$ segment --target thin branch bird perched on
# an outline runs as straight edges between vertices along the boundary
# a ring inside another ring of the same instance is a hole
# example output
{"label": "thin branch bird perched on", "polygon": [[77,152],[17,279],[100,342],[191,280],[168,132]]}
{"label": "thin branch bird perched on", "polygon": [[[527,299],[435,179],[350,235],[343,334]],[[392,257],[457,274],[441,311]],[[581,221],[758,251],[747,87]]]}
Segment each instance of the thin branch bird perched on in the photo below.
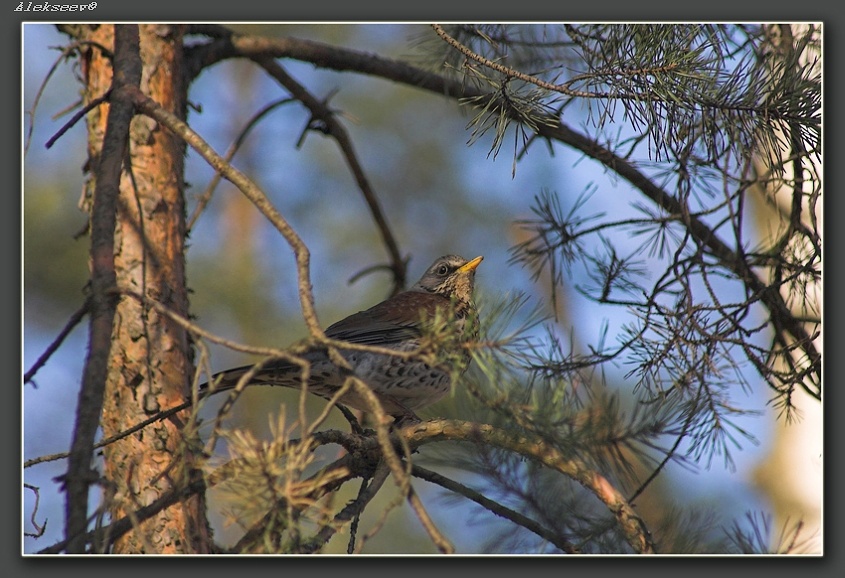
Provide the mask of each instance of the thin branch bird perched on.
{"label": "thin branch bird perched on", "polygon": [[[449,330],[435,363],[427,363],[432,358],[423,356],[406,358],[382,353],[339,349],[350,366],[352,374],[364,381],[378,397],[385,411],[396,419],[394,423],[420,421],[414,411],[433,404],[450,391],[453,377],[463,374],[472,357],[461,344],[478,336],[478,320],[472,297],[476,269],[484,258],[479,256],[469,261],[457,255],[447,255],[437,259],[410,289],[335,323],[325,330],[327,337],[356,344],[375,346],[406,352],[418,350],[425,339],[426,331],[439,322]],[[311,365],[307,391],[328,399],[342,387],[347,375],[329,360],[326,351],[313,350],[302,355]],[[282,359],[267,364],[256,372],[248,384],[302,388],[301,367]],[[251,369],[251,365],[225,371],[212,376],[213,392],[235,389],[240,378]],[[351,388],[339,401],[342,405],[365,411],[371,411],[366,401]]]}

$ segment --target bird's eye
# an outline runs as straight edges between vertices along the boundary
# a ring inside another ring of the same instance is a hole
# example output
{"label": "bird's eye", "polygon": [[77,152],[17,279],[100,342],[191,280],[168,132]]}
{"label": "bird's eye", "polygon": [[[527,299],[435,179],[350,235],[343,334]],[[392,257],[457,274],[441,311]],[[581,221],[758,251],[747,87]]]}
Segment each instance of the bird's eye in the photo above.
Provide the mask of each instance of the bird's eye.
{"label": "bird's eye", "polygon": [[443,264],[441,264],[437,271],[438,275],[445,276],[449,271],[449,269],[447,265]]}

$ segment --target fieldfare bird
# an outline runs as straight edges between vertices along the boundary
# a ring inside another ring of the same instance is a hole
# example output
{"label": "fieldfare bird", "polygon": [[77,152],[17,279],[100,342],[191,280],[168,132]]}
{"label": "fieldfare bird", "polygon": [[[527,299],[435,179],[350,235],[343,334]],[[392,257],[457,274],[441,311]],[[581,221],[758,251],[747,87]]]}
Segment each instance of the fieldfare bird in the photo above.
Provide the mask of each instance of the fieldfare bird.
{"label": "fieldfare bird", "polygon": [[[376,346],[403,352],[412,352],[433,341],[425,337],[435,324],[447,332],[433,358],[428,350],[419,356],[410,355],[404,356],[339,348],[351,369],[351,374],[365,382],[376,395],[387,413],[393,416],[396,424],[420,421],[414,411],[434,403],[450,391],[453,379],[465,371],[471,359],[469,351],[460,345],[478,335],[478,321],[475,306],[472,300],[475,272],[483,257],[479,256],[469,261],[457,255],[447,255],[437,259],[410,289],[335,323],[325,330],[327,337],[361,345]],[[348,374],[331,362],[325,350],[312,350],[302,355],[310,364],[310,375],[307,386],[309,392],[329,400],[342,386]],[[257,370],[247,385],[266,385],[302,388],[301,366],[278,359]],[[252,365],[231,369],[212,376],[213,392],[232,390],[243,375],[252,369]],[[339,400],[339,404],[365,411],[371,411],[366,400],[351,388]]]}

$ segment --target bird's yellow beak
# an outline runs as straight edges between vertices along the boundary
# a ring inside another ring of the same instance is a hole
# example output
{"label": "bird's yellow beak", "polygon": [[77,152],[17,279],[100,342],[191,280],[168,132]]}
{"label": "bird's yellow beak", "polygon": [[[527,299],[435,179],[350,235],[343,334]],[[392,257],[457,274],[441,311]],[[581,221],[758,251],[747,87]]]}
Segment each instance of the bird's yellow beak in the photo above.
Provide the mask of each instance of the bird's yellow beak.
{"label": "bird's yellow beak", "polygon": [[483,256],[478,256],[459,268],[458,271],[460,273],[464,273],[474,271],[483,260]]}

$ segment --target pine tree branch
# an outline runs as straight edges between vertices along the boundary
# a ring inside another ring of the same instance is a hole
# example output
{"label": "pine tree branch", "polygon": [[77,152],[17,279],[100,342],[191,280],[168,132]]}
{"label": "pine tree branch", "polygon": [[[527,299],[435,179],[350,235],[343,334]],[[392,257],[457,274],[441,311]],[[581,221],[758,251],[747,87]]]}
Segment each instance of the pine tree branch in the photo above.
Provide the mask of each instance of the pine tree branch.
{"label": "pine tree branch", "polygon": [[[574,90],[567,86],[546,82],[532,75],[526,74],[488,59],[476,53],[451,36],[438,24],[431,24],[432,28],[439,37],[467,58],[475,61],[492,70],[498,72],[508,78],[516,79],[531,84],[548,91],[557,92],[571,97],[592,98],[611,98],[610,93],[597,93]],[[630,99],[634,95],[628,95]]]}
{"label": "pine tree branch", "polygon": [[455,420],[437,419],[401,430],[400,435],[407,440],[411,448],[415,449],[424,443],[436,441],[472,441],[514,452],[538,462],[551,469],[555,470],[580,483],[602,501],[614,516],[626,539],[636,553],[654,553],[654,546],[646,526],[621,493],[603,476],[590,468],[580,460],[563,456],[558,449],[551,446],[539,438],[530,438],[518,435],[487,425]]}
{"label": "pine tree branch", "polygon": [[[376,55],[312,41],[293,38],[268,38],[236,35],[222,28],[214,36],[218,39],[188,50],[192,69],[196,75],[204,68],[225,59],[238,57],[249,58],[290,58],[311,63],[322,68],[368,74],[422,89],[467,103],[480,110],[492,106],[502,110],[512,121],[525,122],[525,115],[507,102],[499,102],[503,95],[497,91],[491,92],[465,84],[459,79],[451,79],[401,62]],[[597,161],[624,178],[662,210],[681,221],[698,244],[704,247],[744,284],[751,299],[761,301],[769,311],[771,324],[776,333],[790,335],[799,349],[806,355],[811,372],[821,384],[821,355],[813,343],[813,338],[786,305],[777,286],[770,286],[751,269],[744,255],[733,250],[703,221],[690,215],[681,201],[656,184],[626,159],[617,155],[594,140],[572,129],[555,116],[537,111],[539,117],[531,124],[536,134],[548,140],[563,143]],[[821,389],[815,390],[802,381],[801,386],[813,397],[821,400]]]}
{"label": "pine tree branch", "polygon": [[[439,419],[411,425],[389,433],[385,430],[374,436],[363,436],[336,431],[316,432],[308,442],[313,448],[326,443],[338,443],[351,452],[313,476],[315,479],[325,475],[326,470],[343,471],[343,476],[333,476],[330,484],[316,484],[309,495],[310,499],[316,499],[354,477],[370,475],[378,462],[386,457],[386,467],[392,472],[407,479],[407,467],[395,461],[398,457],[393,448],[397,445],[406,449],[405,459],[422,446],[440,441],[461,441],[485,444],[517,453],[555,470],[580,483],[604,503],[615,517],[628,542],[635,551],[642,553],[654,553],[654,547],[645,525],[618,490],[601,475],[579,460],[566,458],[556,449],[540,439],[517,435],[488,425],[452,420]],[[222,466],[203,480],[194,482],[182,489],[174,488],[173,492],[135,513],[136,520],[143,521],[159,511],[196,492],[204,491],[229,479],[238,468],[236,461],[230,464]],[[547,537],[545,531],[498,508],[490,510],[505,516],[535,531],[563,550],[574,552],[575,548],[560,537]],[[133,526],[128,517],[100,530],[100,535],[108,535],[110,540],[116,539]],[[442,552],[451,552],[449,544],[433,524],[426,527]],[[448,486],[489,508],[489,503],[472,492]],[[41,551],[45,553],[62,551],[66,545],[64,541]],[[354,512],[351,508],[338,515],[337,521],[351,519]],[[410,504],[422,519],[426,519],[420,504]],[[93,538],[94,532],[80,534],[80,538],[87,541]],[[441,483],[424,472],[417,470],[418,474],[437,483]],[[307,440],[289,440],[289,444],[302,443]],[[401,491],[403,482],[400,477],[397,482]],[[362,389],[359,394],[367,395]]]}

